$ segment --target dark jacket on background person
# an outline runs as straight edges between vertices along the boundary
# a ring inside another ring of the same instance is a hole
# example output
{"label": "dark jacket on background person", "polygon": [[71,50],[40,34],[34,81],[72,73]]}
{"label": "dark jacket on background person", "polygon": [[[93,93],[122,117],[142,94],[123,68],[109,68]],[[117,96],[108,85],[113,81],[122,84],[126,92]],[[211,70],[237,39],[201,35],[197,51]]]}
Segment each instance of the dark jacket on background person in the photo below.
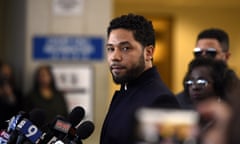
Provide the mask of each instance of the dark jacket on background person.
{"label": "dark jacket on background person", "polygon": [[[18,90],[9,82],[5,81],[4,83],[0,82],[0,117],[0,129],[6,129],[7,125],[6,121],[9,120],[19,112],[22,108],[22,100],[21,102],[22,97],[22,93]],[[7,94],[6,90],[7,91],[6,89],[11,89],[11,95],[9,95],[9,91]],[[2,81],[1,79],[0,81]]]}
{"label": "dark jacket on background person", "polygon": [[149,107],[174,108],[179,108],[178,102],[170,90],[165,86],[160,77],[156,68],[154,67],[147,70],[140,76],[135,80],[130,82],[126,85],[121,85],[120,91],[116,91],[113,97],[112,101],[110,105],[109,111],[105,119],[102,130],[100,144],[133,144],[134,136],[134,118],[136,110],[142,107]]}
{"label": "dark jacket on background person", "polygon": [[46,122],[52,121],[57,115],[60,115],[66,117],[68,114],[68,109],[66,101],[62,92],[54,92],[52,98],[48,99],[46,99],[38,92],[33,91],[29,93],[25,99],[25,110],[28,112],[30,112],[32,109],[37,108],[43,109],[46,113]]}
{"label": "dark jacket on background person", "polygon": [[180,108],[185,109],[194,110],[194,107],[192,102],[190,98],[189,99],[189,95],[188,97],[184,92],[184,91],[181,92],[176,95],[177,100],[178,100],[180,107]]}

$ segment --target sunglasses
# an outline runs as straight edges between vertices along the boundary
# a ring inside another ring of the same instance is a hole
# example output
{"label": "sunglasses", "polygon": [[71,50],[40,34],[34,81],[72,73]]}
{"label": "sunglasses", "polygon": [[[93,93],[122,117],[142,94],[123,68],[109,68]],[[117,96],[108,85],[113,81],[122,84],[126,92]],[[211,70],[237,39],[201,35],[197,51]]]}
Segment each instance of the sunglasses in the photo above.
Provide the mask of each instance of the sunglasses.
{"label": "sunglasses", "polygon": [[208,86],[209,82],[207,80],[203,79],[199,79],[195,80],[189,80],[185,81],[186,86],[189,86],[187,87],[192,86],[194,85],[197,86],[201,88],[204,88]]}
{"label": "sunglasses", "polygon": [[210,57],[215,58],[215,57],[217,54],[217,52],[215,48],[208,48],[204,50],[200,48],[194,48],[193,52],[195,57],[198,57],[203,56],[204,52],[206,57],[207,56]]}

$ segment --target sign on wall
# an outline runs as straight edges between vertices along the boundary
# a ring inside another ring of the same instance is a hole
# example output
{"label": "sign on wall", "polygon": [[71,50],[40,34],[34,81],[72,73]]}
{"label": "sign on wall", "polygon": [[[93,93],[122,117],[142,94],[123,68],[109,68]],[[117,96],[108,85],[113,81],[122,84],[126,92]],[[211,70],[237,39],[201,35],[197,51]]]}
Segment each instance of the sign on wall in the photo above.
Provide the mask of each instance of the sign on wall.
{"label": "sign on wall", "polygon": [[93,87],[94,89],[93,82],[93,71],[91,66],[87,65],[77,65],[79,66],[73,65],[75,66],[67,65],[60,65],[58,66],[53,66],[53,71],[56,81],[57,88],[65,92],[65,97],[67,101],[69,110],[70,111],[76,106],[82,106],[85,110],[86,115],[85,113],[87,119],[93,119]]}
{"label": "sign on wall", "polygon": [[64,16],[77,16],[82,15],[82,14],[84,10],[84,8],[85,0],[53,0],[53,12],[55,15]]}
{"label": "sign on wall", "polygon": [[96,37],[76,36],[35,36],[33,39],[33,59],[36,60],[103,60],[104,56],[104,48],[103,50],[104,43],[104,39],[101,37]]}

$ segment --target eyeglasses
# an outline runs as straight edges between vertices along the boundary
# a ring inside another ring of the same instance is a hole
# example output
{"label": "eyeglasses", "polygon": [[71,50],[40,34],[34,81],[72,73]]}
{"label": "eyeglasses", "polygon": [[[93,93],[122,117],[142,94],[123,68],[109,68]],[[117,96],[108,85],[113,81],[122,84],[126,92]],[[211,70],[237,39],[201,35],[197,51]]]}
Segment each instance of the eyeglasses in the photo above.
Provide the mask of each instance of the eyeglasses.
{"label": "eyeglasses", "polygon": [[208,48],[205,50],[202,49],[197,47],[198,48],[194,48],[193,52],[195,57],[199,57],[203,55],[204,51],[205,53],[205,55],[209,57],[215,58],[215,57],[217,54],[217,50],[214,48]]}
{"label": "eyeglasses", "polygon": [[201,88],[207,87],[209,83],[207,80],[203,79],[198,79],[196,80],[189,80],[185,81],[186,86],[189,86],[187,87],[192,86],[194,85],[197,86]]}

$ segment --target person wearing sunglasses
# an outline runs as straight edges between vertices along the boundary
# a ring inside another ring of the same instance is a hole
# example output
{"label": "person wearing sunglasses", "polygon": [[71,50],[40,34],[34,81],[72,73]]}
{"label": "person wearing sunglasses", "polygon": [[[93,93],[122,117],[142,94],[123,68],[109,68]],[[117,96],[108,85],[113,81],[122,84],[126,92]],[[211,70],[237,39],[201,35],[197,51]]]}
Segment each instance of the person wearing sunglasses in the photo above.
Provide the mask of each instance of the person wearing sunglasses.
{"label": "person wearing sunglasses", "polygon": [[[208,28],[210,29],[206,29],[200,32],[197,37],[196,42],[195,48],[193,50],[193,54],[194,58],[205,57],[224,61],[226,64],[230,57],[229,46],[229,38],[228,33],[223,30],[219,28]],[[191,100],[181,91],[180,93],[176,94],[177,99],[180,104],[181,107],[185,109],[189,109],[189,103],[191,106]]]}
{"label": "person wearing sunglasses", "polygon": [[224,30],[216,28],[210,28],[212,29],[207,29],[200,32],[197,38],[196,46],[193,50],[194,58],[202,56],[205,57],[209,57],[222,60],[226,62],[227,62],[230,56],[229,47],[229,37],[227,33]]}
{"label": "person wearing sunglasses", "polygon": [[[200,116],[199,127],[199,142],[203,144],[207,144],[208,141],[217,140],[221,140],[221,137],[219,137],[222,133],[218,133],[216,130],[217,122],[223,118],[214,118],[211,114],[211,116],[204,113],[200,111],[202,108],[204,103],[209,102],[213,103],[218,106],[218,103],[223,103],[220,105],[231,105],[231,97],[237,89],[239,95],[239,81],[237,76],[232,69],[230,69],[224,61],[210,58],[198,57],[200,58],[193,59],[188,66],[188,70],[185,76],[183,81],[184,89],[184,94],[188,97],[190,101],[189,106],[190,107],[198,112]],[[219,135],[216,139],[211,135]],[[211,108],[210,104],[205,106],[209,107],[205,109]],[[225,132],[224,125],[220,128],[222,129],[224,128],[223,132]],[[227,121],[223,123],[227,125]],[[226,114],[229,115],[228,111]]]}
{"label": "person wearing sunglasses", "polygon": [[216,99],[217,101],[226,100],[226,95],[230,88],[234,86],[234,85],[238,80],[238,78],[231,68],[229,68],[226,63],[221,60],[217,60],[210,58],[206,58],[201,57],[194,59],[190,62],[187,73],[186,74],[184,78],[183,84],[184,86],[184,95],[186,95],[189,99],[188,107],[194,109],[195,107],[198,103],[210,98],[212,99]]}

